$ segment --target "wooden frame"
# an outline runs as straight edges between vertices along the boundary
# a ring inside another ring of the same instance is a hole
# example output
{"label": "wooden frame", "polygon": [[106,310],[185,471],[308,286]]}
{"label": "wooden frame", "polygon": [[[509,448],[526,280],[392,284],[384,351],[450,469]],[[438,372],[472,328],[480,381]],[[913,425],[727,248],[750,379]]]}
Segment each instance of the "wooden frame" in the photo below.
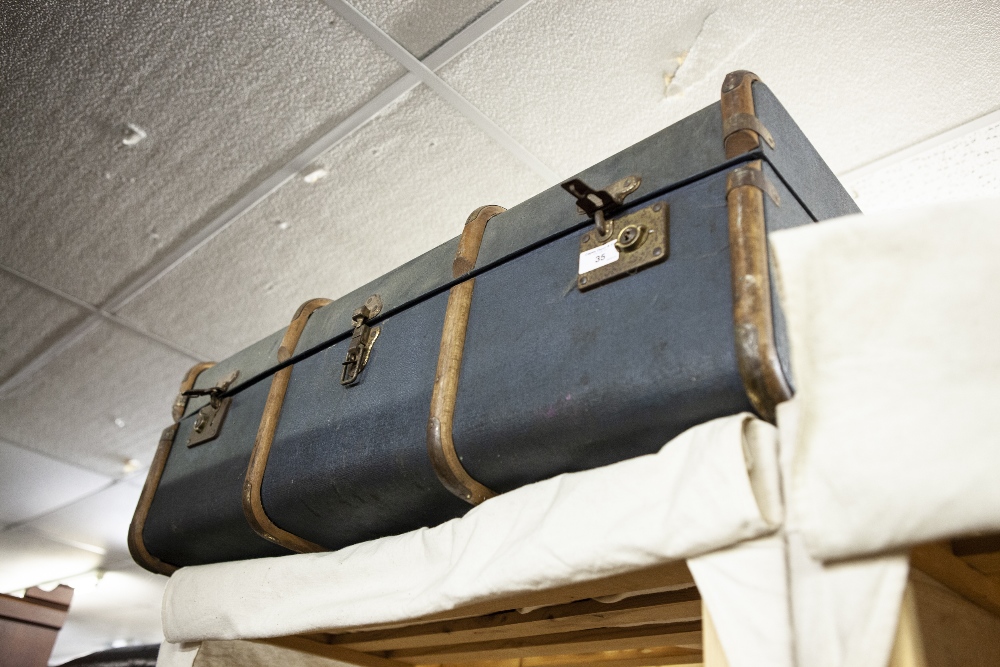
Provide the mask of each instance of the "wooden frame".
{"label": "wooden frame", "polygon": [[[394,628],[376,628],[241,642],[210,642],[209,653],[239,660],[255,650],[258,664],[280,662],[288,651],[365,667],[655,667],[670,665],[728,667],[729,663],[690,572],[682,561],[651,569],[557,589],[491,600]],[[912,566],[889,667],[937,667],[960,664],[973,667],[1000,664],[1000,544],[995,552],[978,551],[958,557],[948,543],[925,545],[912,550]]]}

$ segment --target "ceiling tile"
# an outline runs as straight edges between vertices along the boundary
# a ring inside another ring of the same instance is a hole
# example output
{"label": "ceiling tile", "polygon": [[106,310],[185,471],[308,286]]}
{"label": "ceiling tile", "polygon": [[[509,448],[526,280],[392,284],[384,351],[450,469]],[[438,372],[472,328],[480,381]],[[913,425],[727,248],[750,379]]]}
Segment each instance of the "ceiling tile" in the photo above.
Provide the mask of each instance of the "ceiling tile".
{"label": "ceiling tile", "polygon": [[102,474],[121,478],[124,460],[135,457],[144,465],[151,460],[161,430],[171,423],[170,409],[180,382],[191,363],[188,358],[117,325],[102,322],[77,343],[57,356],[40,372],[0,397],[0,438],[63,460],[72,461]]}
{"label": "ceiling tile", "polygon": [[483,204],[496,203],[509,207],[545,188],[543,182],[428,90],[419,86],[387,111],[318,159],[331,174],[312,185],[296,178],[220,234],[179,267],[122,309],[123,317],[183,345],[194,344],[221,359],[286,325],[300,303],[315,297],[337,298],[458,234],[471,210]]}
{"label": "ceiling tile", "polygon": [[796,0],[670,3],[654,0],[627,2],[535,0],[439,71],[450,84],[558,172],[567,176],[718,99],[721,83],[728,70],[752,69],[773,89],[834,169],[841,172],[1000,107],[1000,16],[994,2],[954,3],[878,0],[846,8],[839,3],[803,3]]}
{"label": "ceiling tile", "polygon": [[439,71],[450,84],[562,176],[569,176],[653,133],[683,116],[664,99],[664,75],[690,47],[712,7],[712,2],[671,3],[668,9],[661,0],[614,3],[596,0],[568,3],[555,1],[535,0]]}
{"label": "ceiling tile", "polygon": [[443,42],[497,4],[499,0],[351,0],[352,4],[411,53],[422,59]]}
{"label": "ceiling tile", "polygon": [[35,452],[0,441],[0,530],[4,526],[49,512],[97,491],[111,482],[111,478],[51,458]]}
{"label": "ceiling tile", "polygon": [[101,563],[103,555],[77,548],[51,540],[25,527],[19,527],[0,532],[0,592],[7,593],[43,583],[56,581],[74,576],[91,570]]}
{"label": "ceiling tile", "polygon": [[74,595],[66,621],[58,635],[50,660],[57,665],[73,658],[116,646],[158,643],[163,641],[161,617],[161,602],[167,578],[146,572],[135,566],[105,572],[99,579],[92,574],[68,580],[67,584],[74,587]]}
{"label": "ceiling tile", "polygon": [[87,314],[84,310],[53,294],[0,269],[0,381],[10,376],[46,347],[61,334]]}
{"label": "ceiling tile", "polygon": [[141,490],[133,484],[121,482],[64,508],[29,522],[28,527],[53,539],[96,547],[106,552],[106,561],[119,561],[128,558],[127,533]]}
{"label": "ceiling tile", "polygon": [[984,198],[1000,198],[1000,122],[968,133],[904,159],[889,161],[845,175],[842,179],[864,212],[869,213],[890,209]]}
{"label": "ceiling tile", "polygon": [[[109,3],[74,3],[46,0],[36,3],[6,3],[0,17],[0,127],[0,179],[4,189],[0,201],[0,262],[95,304],[100,302],[240,195],[249,181],[261,178],[397,78],[404,70],[318,0],[271,2],[148,3],[137,0]],[[132,146],[122,144],[132,123],[148,136]]]}

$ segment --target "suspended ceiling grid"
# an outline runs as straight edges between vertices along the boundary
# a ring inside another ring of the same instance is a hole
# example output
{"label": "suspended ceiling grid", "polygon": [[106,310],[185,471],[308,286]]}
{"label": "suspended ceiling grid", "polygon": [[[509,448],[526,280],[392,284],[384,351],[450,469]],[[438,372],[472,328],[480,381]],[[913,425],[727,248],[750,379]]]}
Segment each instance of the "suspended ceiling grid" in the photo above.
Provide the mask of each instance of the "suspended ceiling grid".
{"label": "suspended ceiling grid", "polygon": [[[483,203],[514,204],[714,101],[726,71],[752,69],[771,87],[866,209],[999,193],[1000,117],[989,116],[1000,107],[1000,20],[992,2],[754,3],[750,2],[405,0],[297,0],[285,2],[149,3],[0,2],[0,309],[0,590],[7,591],[100,568],[133,575],[124,544],[125,529],[180,376],[198,359],[220,359],[285,325],[299,303],[314,296],[338,297],[457,234],[468,212]],[[894,162],[900,151],[977,122],[975,128]],[[156,637],[155,621],[140,628],[114,630],[120,638]],[[67,631],[65,655],[81,650],[86,633]]]}

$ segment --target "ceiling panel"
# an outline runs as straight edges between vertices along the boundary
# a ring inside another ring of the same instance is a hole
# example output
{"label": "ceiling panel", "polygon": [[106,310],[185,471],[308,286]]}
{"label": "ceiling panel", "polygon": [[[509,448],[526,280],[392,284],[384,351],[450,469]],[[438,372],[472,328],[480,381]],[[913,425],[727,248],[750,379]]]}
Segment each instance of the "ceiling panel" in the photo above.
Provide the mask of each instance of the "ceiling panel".
{"label": "ceiling panel", "polygon": [[120,482],[69,506],[29,522],[27,526],[54,539],[90,545],[106,551],[105,562],[114,562],[128,559],[127,533],[140,493],[140,488],[130,483]]}
{"label": "ceiling panel", "polygon": [[51,656],[51,662],[58,664],[76,657],[116,646],[158,643],[163,641],[161,618],[161,601],[167,578],[146,572],[134,565],[106,572],[98,579],[92,574],[66,582],[75,588],[74,595],[66,621],[58,635]]}
{"label": "ceiling panel", "polygon": [[34,285],[0,269],[0,382],[10,376],[44,349],[69,327],[86,315],[86,311]]}
{"label": "ceiling panel", "polygon": [[43,583],[64,579],[92,570],[100,564],[103,555],[51,540],[25,527],[19,527],[0,532],[0,593],[8,593]]}
{"label": "ceiling panel", "polygon": [[497,4],[499,0],[351,0],[350,3],[410,52],[419,58],[423,58],[443,42]]}
{"label": "ceiling panel", "polygon": [[535,0],[440,71],[449,83],[562,175],[571,174],[718,99],[721,82],[728,70],[752,69],[773,89],[836,171],[843,171],[1000,107],[1000,15],[993,1],[961,2],[883,0],[846,6],[841,3],[803,3],[792,0],[673,3],[651,0],[627,2]]}
{"label": "ceiling panel", "polygon": [[295,178],[201,249],[184,264],[139,296],[122,311],[123,317],[183,345],[197,342],[197,348],[223,358],[286,325],[299,304],[312,297],[339,297],[460,233],[471,210],[488,202],[511,206],[543,189],[545,184],[427,89],[421,86],[318,160],[331,174],[312,185]]}
{"label": "ceiling panel", "polygon": [[904,159],[889,161],[845,175],[842,179],[865,214],[889,209],[986,198],[1000,198],[1000,121],[962,135]]}
{"label": "ceiling panel", "polygon": [[188,358],[117,325],[101,322],[77,344],[58,355],[43,370],[0,398],[0,438],[45,453],[62,460],[69,460],[106,475],[120,478],[124,461],[133,457],[145,465],[150,461],[161,430],[171,423],[170,409],[180,382],[191,363]]}
{"label": "ceiling panel", "polygon": [[535,0],[439,71],[450,84],[562,176],[568,176],[653,133],[682,116],[664,100],[664,71],[677,67],[677,59],[689,49],[714,5],[710,0],[671,4],[667,12],[661,0],[639,0],[623,3],[588,0],[571,3],[548,0]]}
{"label": "ceiling panel", "polygon": [[[246,190],[246,182],[262,177],[401,75],[404,70],[317,0],[152,3],[135,0],[110,3],[52,0],[28,3],[0,1],[0,128],[0,188],[0,262],[95,304],[100,302]],[[129,122],[148,135],[133,146],[123,145]]]}
{"label": "ceiling panel", "polygon": [[97,491],[111,482],[111,478],[51,458],[35,452],[0,441],[0,529],[9,524],[21,521],[51,511]]}

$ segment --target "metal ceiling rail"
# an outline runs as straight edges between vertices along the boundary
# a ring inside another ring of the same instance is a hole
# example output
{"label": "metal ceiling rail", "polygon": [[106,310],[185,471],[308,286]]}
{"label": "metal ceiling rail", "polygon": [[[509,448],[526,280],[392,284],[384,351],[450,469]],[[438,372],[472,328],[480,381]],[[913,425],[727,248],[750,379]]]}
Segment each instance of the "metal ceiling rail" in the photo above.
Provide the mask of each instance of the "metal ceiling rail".
{"label": "metal ceiling rail", "polygon": [[325,4],[340,15],[434,91],[446,102],[472,122],[500,145],[553,186],[559,181],[557,174],[523,146],[507,132],[479,110],[424,63],[419,60],[367,17],[345,0],[324,0]]}
{"label": "metal ceiling rail", "polygon": [[[0,384],[0,397],[31,377],[57,356],[87,335],[104,319],[110,318],[146,337],[190,356],[178,346],[150,333],[136,329],[116,316],[117,312],[157,281],[179,265],[245,213],[249,211],[301,171],[319,156],[368,122],[388,106],[424,81],[408,67],[409,72],[366,103],[258,184],[176,247],[107,299],[101,306],[85,305],[91,314]],[[439,81],[433,73],[528,4],[532,0],[503,0],[420,61],[407,53],[410,58]],[[36,285],[63,298],[67,296],[31,280]]]}

